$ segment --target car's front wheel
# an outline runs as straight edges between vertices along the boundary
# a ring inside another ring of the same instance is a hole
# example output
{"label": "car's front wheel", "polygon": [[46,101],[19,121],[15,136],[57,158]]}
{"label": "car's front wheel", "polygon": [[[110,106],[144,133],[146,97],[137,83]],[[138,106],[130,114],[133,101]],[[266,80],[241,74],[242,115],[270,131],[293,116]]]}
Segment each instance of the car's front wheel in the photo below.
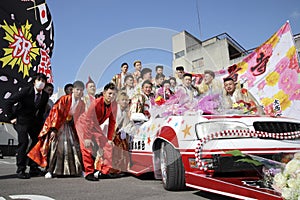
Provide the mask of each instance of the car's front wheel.
{"label": "car's front wheel", "polygon": [[185,188],[185,177],[184,173],[185,173],[180,153],[175,149],[174,150],[173,146],[168,143],[164,142],[162,142],[160,152],[160,163],[161,173],[163,185],[166,190],[170,190],[174,191],[177,190],[181,190]]}

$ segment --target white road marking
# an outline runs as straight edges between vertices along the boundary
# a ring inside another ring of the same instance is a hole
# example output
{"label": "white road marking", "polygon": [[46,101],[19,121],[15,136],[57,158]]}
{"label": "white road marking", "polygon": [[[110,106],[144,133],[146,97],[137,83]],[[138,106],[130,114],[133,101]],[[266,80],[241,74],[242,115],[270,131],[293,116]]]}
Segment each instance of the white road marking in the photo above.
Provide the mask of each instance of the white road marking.
{"label": "white road marking", "polygon": [[10,195],[9,197],[13,199],[21,199],[36,200],[56,200],[54,199],[46,196],[38,195]]}
{"label": "white road marking", "polygon": [[14,162],[0,161],[0,164],[9,164],[10,165],[15,164],[15,160]]}

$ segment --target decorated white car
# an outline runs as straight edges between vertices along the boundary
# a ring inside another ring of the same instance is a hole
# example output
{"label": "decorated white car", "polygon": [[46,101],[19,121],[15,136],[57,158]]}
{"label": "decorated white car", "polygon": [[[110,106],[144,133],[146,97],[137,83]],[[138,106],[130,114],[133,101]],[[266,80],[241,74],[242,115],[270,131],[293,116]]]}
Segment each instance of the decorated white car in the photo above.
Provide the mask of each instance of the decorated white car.
{"label": "decorated white car", "polygon": [[[265,42],[239,62],[215,73],[216,77],[222,80],[227,77],[235,78],[235,80],[244,86],[240,88],[242,93],[248,96],[253,95],[254,102],[246,101],[242,102],[229,96],[232,101],[232,105],[229,104],[229,110],[224,109],[224,98],[228,97],[227,93],[204,95],[190,101],[186,101],[187,97],[176,91],[175,96],[167,100],[163,97],[154,102],[150,110],[151,118],[147,119],[139,113],[130,114],[135,124],[131,132],[130,149],[131,163],[130,172],[136,175],[148,172],[154,172],[156,179],[162,179],[164,188],[168,190],[181,190],[188,186],[193,188],[241,199],[300,199],[300,184],[288,184],[289,177],[298,175],[280,172],[282,168],[287,168],[289,161],[293,163],[300,163],[300,150],[300,72],[298,56],[289,23],[287,22]],[[293,173],[300,171],[300,164],[292,169]],[[294,155],[296,162],[290,161]],[[259,112],[260,108],[264,112]]]}
{"label": "decorated white car", "polygon": [[[283,117],[274,117],[250,115],[203,115],[198,112],[189,112],[181,116],[171,116],[152,118],[146,122],[142,122],[140,116],[135,120],[136,132],[132,133],[133,138],[130,144],[130,151],[132,164],[130,172],[136,175],[148,172],[154,172],[156,179],[162,179],[164,188],[168,190],[183,190],[186,186],[198,189],[242,199],[248,198],[259,199],[281,199],[280,194],[272,189],[259,183],[263,182],[264,175],[263,170],[271,163],[277,164],[281,162],[289,155],[300,151],[300,121]],[[242,152],[237,156],[232,152]],[[259,161],[260,165],[255,165],[255,161]]]}

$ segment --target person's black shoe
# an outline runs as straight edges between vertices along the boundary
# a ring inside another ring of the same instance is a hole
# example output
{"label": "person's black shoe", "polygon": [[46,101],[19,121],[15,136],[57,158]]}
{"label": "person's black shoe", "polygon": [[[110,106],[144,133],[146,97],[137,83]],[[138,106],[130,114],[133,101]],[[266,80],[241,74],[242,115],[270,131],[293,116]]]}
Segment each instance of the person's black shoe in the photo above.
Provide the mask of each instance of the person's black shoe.
{"label": "person's black shoe", "polygon": [[122,174],[120,173],[112,173],[114,174],[109,174],[111,178],[121,178],[122,176]]}
{"label": "person's black shoe", "polygon": [[113,174],[105,174],[99,173],[98,178],[101,179],[105,179],[120,178],[121,176],[120,175],[115,173]]}
{"label": "person's black shoe", "polygon": [[35,177],[40,176],[44,176],[45,174],[45,172],[44,172],[40,169],[37,167],[33,168],[30,168],[29,174],[31,175],[29,176]]}
{"label": "person's black shoe", "polygon": [[89,181],[100,181],[94,176],[93,172],[92,174],[87,174],[89,175],[85,176],[85,179]]}
{"label": "person's black shoe", "polygon": [[22,172],[17,173],[17,177],[20,179],[30,179],[30,175],[29,174],[22,171]]}
{"label": "person's black shoe", "polygon": [[120,178],[123,177],[127,176],[127,174],[123,172],[122,172],[118,174]]}
{"label": "person's black shoe", "polygon": [[0,148],[0,159],[3,159],[3,154]]}

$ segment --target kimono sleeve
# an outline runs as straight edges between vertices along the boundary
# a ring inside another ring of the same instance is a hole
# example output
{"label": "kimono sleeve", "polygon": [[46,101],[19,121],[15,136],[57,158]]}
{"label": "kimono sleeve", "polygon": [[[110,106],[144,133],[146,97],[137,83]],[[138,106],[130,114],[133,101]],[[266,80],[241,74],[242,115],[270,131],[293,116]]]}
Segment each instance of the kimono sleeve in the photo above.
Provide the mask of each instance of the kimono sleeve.
{"label": "kimono sleeve", "polygon": [[69,112],[70,106],[69,104],[71,103],[69,98],[65,98],[65,96],[63,97],[61,97],[54,105],[50,111],[50,112],[45,122],[42,130],[39,136],[39,137],[43,137],[46,134],[53,129],[55,130],[59,130],[59,129],[65,121],[67,116]]}
{"label": "kimono sleeve", "polygon": [[108,140],[112,140],[115,130],[116,120],[116,116],[113,111],[112,113],[111,111],[109,118],[108,132],[107,137]]}

